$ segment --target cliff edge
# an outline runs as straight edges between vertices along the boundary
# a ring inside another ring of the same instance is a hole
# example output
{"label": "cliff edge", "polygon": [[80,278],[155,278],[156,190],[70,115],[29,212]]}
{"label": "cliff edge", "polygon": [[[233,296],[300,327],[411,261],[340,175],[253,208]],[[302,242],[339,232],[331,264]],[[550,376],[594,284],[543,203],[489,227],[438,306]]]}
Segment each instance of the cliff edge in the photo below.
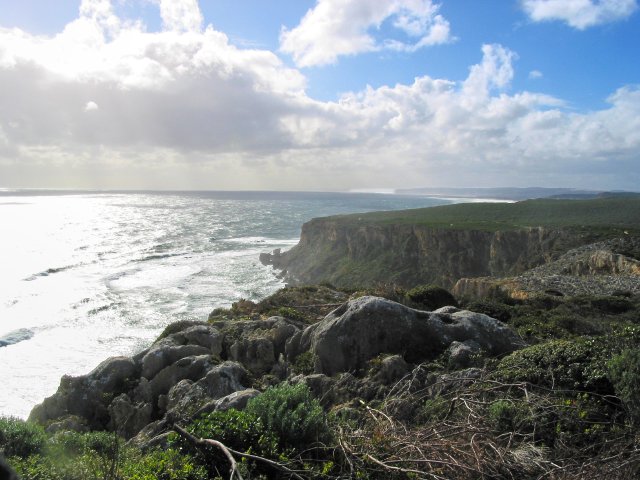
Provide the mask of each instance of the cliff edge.
{"label": "cliff edge", "polygon": [[303,226],[299,243],[289,251],[260,255],[261,262],[281,270],[288,283],[295,284],[328,282],[338,286],[369,285],[377,283],[393,283],[401,286],[434,283],[450,288],[461,278],[514,276],[556,260],[571,249],[607,239],[640,236],[640,198],[620,196],[587,200],[533,200],[508,204],[461,204],[393,212],[380,212],[313,219]]}

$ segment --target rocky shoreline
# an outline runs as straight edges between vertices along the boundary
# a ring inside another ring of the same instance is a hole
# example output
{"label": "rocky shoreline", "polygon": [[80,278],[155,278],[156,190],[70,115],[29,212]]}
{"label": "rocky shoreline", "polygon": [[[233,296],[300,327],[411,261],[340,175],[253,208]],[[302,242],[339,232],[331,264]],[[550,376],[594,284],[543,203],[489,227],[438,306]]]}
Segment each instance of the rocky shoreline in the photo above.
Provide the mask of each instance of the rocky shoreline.
{"label": "rocky shoreline", "polygon": [[[240,409],[252,398],[260,394],[255,386],[273,384],[284,381],[307,384],[328,407],[356,396],[368,401],[378,397],[420,363],[437,357],[448,351],[451,363],[466,368],[472,355],[501,356],[526,345],[512,329],[491,317],[450,306],[430,312],[419,310],[382,298],[366,296],[348,301],[311,326],[279,315],[260,320],[215,321],[201,324],[184,323],[171,325],[166,333],[149,348],[132,357],[117,357],[106,360],[86,376],[64,377],[57,392],[32,410],[30,420],[47,426],[48,431],[67,430],[111,430],[146,447],[162,444],[172,423],[179,420],[185,422],[204,413],[232,408]],[[368,362],[382,354],[386,355],[376,372],[367,374]],[[304,373],[296,365],[302,359],[307,361],[310,372]]]}

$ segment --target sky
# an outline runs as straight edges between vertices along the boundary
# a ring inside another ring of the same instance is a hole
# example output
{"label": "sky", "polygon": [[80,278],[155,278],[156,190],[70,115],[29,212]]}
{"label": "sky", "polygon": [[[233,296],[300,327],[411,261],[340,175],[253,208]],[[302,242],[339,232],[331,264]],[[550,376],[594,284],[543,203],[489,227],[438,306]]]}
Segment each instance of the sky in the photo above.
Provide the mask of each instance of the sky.
{"label": "sky", "polygon": [[283,190],[384,190],[409,187],[555,187],[640,190],[640,7],[635,0],[161,0],[1,0],[0,5],[0,188]]}

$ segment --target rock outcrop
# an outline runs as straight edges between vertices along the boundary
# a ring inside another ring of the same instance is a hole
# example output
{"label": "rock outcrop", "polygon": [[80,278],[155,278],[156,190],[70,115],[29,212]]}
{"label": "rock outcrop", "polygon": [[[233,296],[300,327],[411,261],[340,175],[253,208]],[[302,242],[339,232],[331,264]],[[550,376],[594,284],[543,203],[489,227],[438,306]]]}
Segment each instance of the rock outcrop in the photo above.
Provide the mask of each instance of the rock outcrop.
{"label": "rock outcrop", "polygon": [[415,363],[434,358],[446,351],[452,343],[473,340],[481,350],[490,355],[499,355],[508,353],[525,345],[513,330],[500,322],[485,315],[448,307],[431,312],[416,310],[392,301],[375,297],[362,297],[345,304],[331,313],[323,320],[292,337],[287,346],[287,353],[290,358],[309,349],[314,358],[316,372],[331,375],[341,372],[358,371],[365,367],[366,362],[380,354],[400,354],[407,362]]}
{"label": "rock outcrop", "polygon": [[[169,419],[184,418],[197,413],[203,407],[212,410],[244,405],[254,392],[250,389],[252,374],[260,375],[282,370],[279,364],[279,355],[284,353],[284,345],[288,337],[300,330],[298,324],[280,317],[272,317],[265,320],[241,322],[218,322],[214,325],[207,324],[177,323],[168,327],[169,334],[160,338],[147,349],[132,357],[116,357],[106,360],[88,374],[77,377],[63,376],[57,392],[32,410],[30,419],[46,425],[51,429],[70,428],[77,430],[96,429],[116,430],[129,439],[143,430],[156,431],[151,425],[166,424]],[[236,398],[230,396],[238,392],[246,392]],[[246,367],[236,359],[246,363]]]}
{"label": "rock outcrop", "polygon": [[[116,357],[106,360],[91,372],[79,377],[63,377],[58,391],[33,410],[30,419],[48,426],[49,430],[72,429],[78,430],[103,429],[115,431],[141,445],[151,446],[166,444],[166,432],[174,421],[186,421],[201,413],[243,407],[260,392],[250,387],[286,380],[305,383],[329,405],[347,401],[354,396],[372,399],[410,372],[416,364],[433,359],[449,349],[458,363],[466,366],[471,355],[503,355],[524,345],[517,335],[505,325],[485,315],[448,307],[431,312],[417,310],[379,297],[361,297],[347,302],[318,322],[307,326],[283,317],[251,320],[221,320],[208,324],[177,323],[168,327],[165,334],[146,350],[132,357]],[[302,353],[314,358],[316,374],[297,376],[292,366]]]}
{"label": "rock outcrop", "polygon": [[640,240],[636,237],[624,237],[581,246],[570,250],[553,261],[526,271],[519,275],[506,278],[496,278],[488,277],[460,279],[451,290],[458,298],[482,298],[501,292],[513,298],[522,299],[542,293],[567,296],[582,295],[611,295],[618,292],[640,293],[640,260],[631,256],[640,253]]}

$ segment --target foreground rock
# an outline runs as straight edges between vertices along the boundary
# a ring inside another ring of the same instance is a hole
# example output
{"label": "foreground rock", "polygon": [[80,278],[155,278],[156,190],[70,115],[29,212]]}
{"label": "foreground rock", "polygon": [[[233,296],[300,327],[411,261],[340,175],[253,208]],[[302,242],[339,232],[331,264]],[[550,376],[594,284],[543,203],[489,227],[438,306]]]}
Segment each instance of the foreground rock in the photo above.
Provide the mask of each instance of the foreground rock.
{"label": "foreground rock", "polygon": [[[448,351],[453,364],[462,367],[470,365],[470,358],[476,355],[502,355],[524,346],[519,337],[505,325],[485,315],[448,307],[432,312],[420,311],[379,297],[362,297],[347,302],[317,323],[309,326],[279,316],[252,320],[220,320],[209,324],[175,323],[148,349],[132,357],[116,357],[106,360],[90,373],[79,377],[63,377],[58,391],[33,410],[29,418],[45,425],[52,431],[67,429],[116,431],[142,445],[162,445],[166,440],[166,432],[174,421],[186,421],[202,413],[232,408],[241,409],[260,392],[251,387],[268,385],[285,380],[307,383],[327,406],[347,401],[355,396],[368,399],[378,398],[391,385],[413,370],[414,365],[434,358]],[[293,366],[302,353],[313,359],[315,375],[300,375]],[[369,362],[379,357],[375,369],[369,369]]]}
{"label": "foreground rock", "polygon": [[[261,374],[270,373],[274,368],[279,371],[279,354],[283,353],[285,340],[300,329],[297,325],[281,317],[273,317],[265,320],[249,322],[218,322],[214,325],[186,323],[177,323],[168,327],[169,334],[159,339],[148,349],[132,357],[116,357],[106,360],[88,374],[77,377],[63,376],[57,392],[32,410],[30,420],[46,425],[50,430],[68,429],[81,430],[115,430],[129,439],[150,426],[173,419],[183,419],[195,414],[204,406],[211,410],[242,406],[256,393],[247,390],[251,385],[252,372]],[[257,342],[262,348],[241,350],[238,345],[251,345]],[[237,398],[228,396],[238,392],[245,392]],[[245,360],[247,368],[241,363],[237,359]]]}
{"label": "foreground rock", "polygon": [[366,362],[380,354],[401,354],[407,362],[415,363],[434,358],[444,352],[454,341],[461,342],[472,340],[488,355],[499,355],[508,353],[524,346],[523,342],[514,331],[500,322],[485,315],[448,307],[432,312],[416,310],[392,301],[375,297],[362,297],[345,304],[328,315],[325,319],[293,337],[287,344],[287,354],[292,357],[309,350],[314,358],[316,372],[331,375],[341,372],[358,371],[365,367]]}

